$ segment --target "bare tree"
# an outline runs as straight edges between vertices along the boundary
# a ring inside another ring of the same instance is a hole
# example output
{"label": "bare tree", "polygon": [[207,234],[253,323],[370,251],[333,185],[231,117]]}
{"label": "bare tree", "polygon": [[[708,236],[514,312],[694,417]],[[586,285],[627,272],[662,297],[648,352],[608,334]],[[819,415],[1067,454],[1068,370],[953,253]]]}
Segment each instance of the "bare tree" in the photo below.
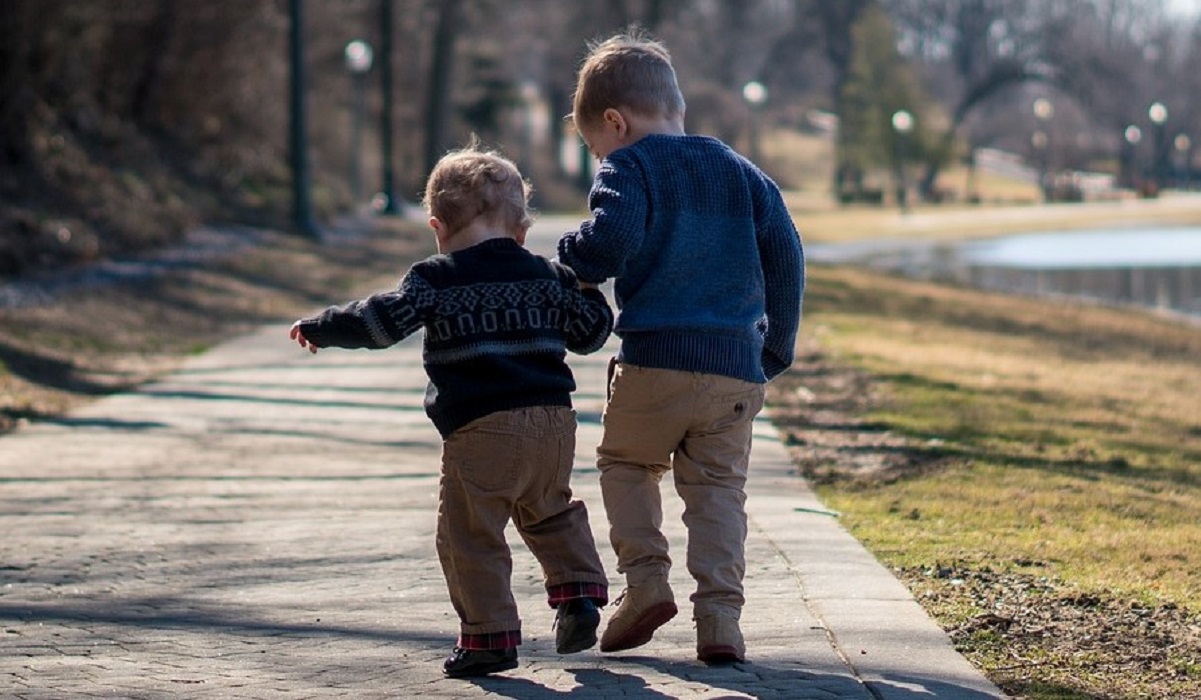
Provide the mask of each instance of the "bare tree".
{"label": "bare tree", "polygon": [[[1058,29],[1059,12],[1040,17],[1031,10],[1038,3],[1030,0],[888,0],[888,6],[902,32],[902,43],[910,54],[932,66],[942,65],[949,69],[940,73],[945,78],[935,85],[945,102],[949,118],[939,151],[950,153],[965,119],[980,105],[1005,90],[1026,82],[1054,80],[1057,66],[1046,57],[1046,40]],[[923,194],[931,196],[941,165],[938,160],[931,160],[920,185]]]}

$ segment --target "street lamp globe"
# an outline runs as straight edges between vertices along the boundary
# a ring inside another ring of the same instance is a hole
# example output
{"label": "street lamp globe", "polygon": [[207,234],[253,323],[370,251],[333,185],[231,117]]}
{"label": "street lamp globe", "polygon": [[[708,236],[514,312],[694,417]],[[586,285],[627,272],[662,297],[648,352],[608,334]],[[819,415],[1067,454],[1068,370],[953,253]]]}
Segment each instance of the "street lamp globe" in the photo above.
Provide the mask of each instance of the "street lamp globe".
{"label": "street lamp globe", "polygon": [[757,81],[749,81],[743,86],[742,93],[745,100],[753,107],[757,107],[763,104],[767,98],[767,89],[763,84]]}
{"label": "street lamp globe", "polygon": [[912,114],[906,110],[902,109],[897,111],[892,115],[891,122],[894,129],[901,134],[907,134],[912,130],[914,122]]}
{"label": "street lamp globe", "polygon": [[1158,101],[1151,104],[1148,110],[1148,117],[1156,126],[1161,126],[1168,120],[1168,109],[1163,103]]}
{"label": "street lamp globe", "polygon": [[362,74],[367,72],[371,69],[373,62],[373,50],[370,44],[361,40],[353,40],[348,43],[344,50],[344,58],[347,69],[354,74]]}
{"label": "street lamp globe", "polygon": [[1141,141],[1142,135],[1141,129],[1135,125],[1128,125],[1124,131],[1124,137],[1128,144],[1132,145],[1132,146],[1137,144]]}
{"label": "street lamp globe", "polygon": [[1054,115],[1054,104],[1048,99],[1040,97],[1033,102],[1033,111],[1036,117],[1039,121],[1046,122],[1050,120]]}
{"label": "street lamp globe", "polygon": [[1183,153],[1189,150],[1191,146],[1191,139],[1187,134],[1181,133],[1175,136],[1173,144],[1176,150]]}

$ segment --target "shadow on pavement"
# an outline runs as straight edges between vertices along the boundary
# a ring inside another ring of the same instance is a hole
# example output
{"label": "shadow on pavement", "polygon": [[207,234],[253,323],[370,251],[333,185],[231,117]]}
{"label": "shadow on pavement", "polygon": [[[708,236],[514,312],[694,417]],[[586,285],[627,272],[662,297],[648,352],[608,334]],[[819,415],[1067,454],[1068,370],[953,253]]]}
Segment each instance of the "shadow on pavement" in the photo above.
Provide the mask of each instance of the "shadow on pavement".
{"label": "shadow on pavement", "polygon": [[566,691],[548,687],[527,679],[498,676],[470,679],[471,683],[482,689],[501,697],[518,699],[588,697],[597,698],[599,692],[605,693],[605,697],[640,698],[662,698],[669,699],[677,697],[653,690],[645,679],[634,675],[618,673],[603,669],[568,669],[576,677],[577,685]]}

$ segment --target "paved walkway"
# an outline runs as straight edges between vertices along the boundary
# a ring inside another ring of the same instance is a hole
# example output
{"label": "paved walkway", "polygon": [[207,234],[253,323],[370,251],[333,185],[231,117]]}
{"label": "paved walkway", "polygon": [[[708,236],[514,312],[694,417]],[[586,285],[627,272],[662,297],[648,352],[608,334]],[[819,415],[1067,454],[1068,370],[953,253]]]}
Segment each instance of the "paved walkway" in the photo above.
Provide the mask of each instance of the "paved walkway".
{"label": "paved walkway", "polygon": [[[0,439],[0,697],[7,698],[410,698],[767,698],[897,700],[1004,697],[959,656],[898,581],[848,535],[795,473],[770,423],[759,421],[749,490],[748,603],[743,616],[749,663],[712,669],[696,662],[694,631],[685,598],[692,587],[681,561],[672,576],[683,610],[650,644],[628,653],[557,655],[536,564],[514,535],[514,588],[523,612],[526,639],[518,671],[473,681],[442,679],[439,667],[457,632],[433,548],[439,438],[420,408],[424,386],[418,338],[387,352],[328,351],[312,356],[289,343],[282,325],[240,337],[194,359],[177,373],[138,392],[106,398],[58,421],[35,424]],[[581,421],[575,476],[576,495],[587,502],[616,591],[621,590],[607,540],[592,454],[600,434],[604,354],[574,359]],[[677,498],[668,492],[666,521],[673,552],[685,551]]]}

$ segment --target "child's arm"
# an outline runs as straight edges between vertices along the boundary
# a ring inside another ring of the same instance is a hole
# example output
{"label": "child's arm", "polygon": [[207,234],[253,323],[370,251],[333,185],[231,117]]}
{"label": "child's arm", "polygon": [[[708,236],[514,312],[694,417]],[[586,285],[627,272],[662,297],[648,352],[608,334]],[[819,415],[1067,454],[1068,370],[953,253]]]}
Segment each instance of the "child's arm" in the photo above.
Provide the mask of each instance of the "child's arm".
{"label": "child's arm", "polygon": [[297,320],[292,326],[289,333],[289,337],[296,342],[303,348],[309,349],[311,353],[317,353],[319,347],[313,343],[303,334],[302,325],[302,321]]}
{"label": "child's arm", "polygon": [[576,354],[589,354],[600,349],[611,334],[614,322],[614,316],[606,298],[596,285],[584,282],[577,282],[577,278],[571,270],[560,265],[556,266],[564,292],[569,296],[567,307],[569,316],[566,326],[566,348]]}
{"label": "child's arm", "polygon": [[615,153],[601,163],[589,196],[589,207],[593,217],[582,223],[578,230],[565,233],[558,243],[558,260],[574,270],[581,281],[597,284],[618,276],[624,271],[626,260],[639,249],[646,226],[648,211],[645,184],[636,165],[623,154]]}
{"label": "child's arm", "polygon": [[426,310],[432,304],[433,293],[424,279],[410,271],[401,282],[397,290],[373,295],[365,299],[352,302],[341,307],[330,307],[318,315],[296,321],[290,331],[290,337],[312,352],[325,347],[381,349],[395,344],[420,328]]}
{"label": "child's arm", "polygon": [[612,311],[603,293],[595,287],[585,287],[571,292],[578,297],[573,307],[578,310],[567,329],[567,349],[578,354],[589,354],[598,350],[604,345],[612,331],[614,320]]}
{"label": "child's arm", "polygon": [[760,259],[764,274],[766,330],[762,361],[765,376],[770,380],[790,368],[794,358],[796,337],[799,329],[803,294],[805,285],[805,262],[800,236],[777,189],[769,181],[763,193],[761,214],[756,221]]}

